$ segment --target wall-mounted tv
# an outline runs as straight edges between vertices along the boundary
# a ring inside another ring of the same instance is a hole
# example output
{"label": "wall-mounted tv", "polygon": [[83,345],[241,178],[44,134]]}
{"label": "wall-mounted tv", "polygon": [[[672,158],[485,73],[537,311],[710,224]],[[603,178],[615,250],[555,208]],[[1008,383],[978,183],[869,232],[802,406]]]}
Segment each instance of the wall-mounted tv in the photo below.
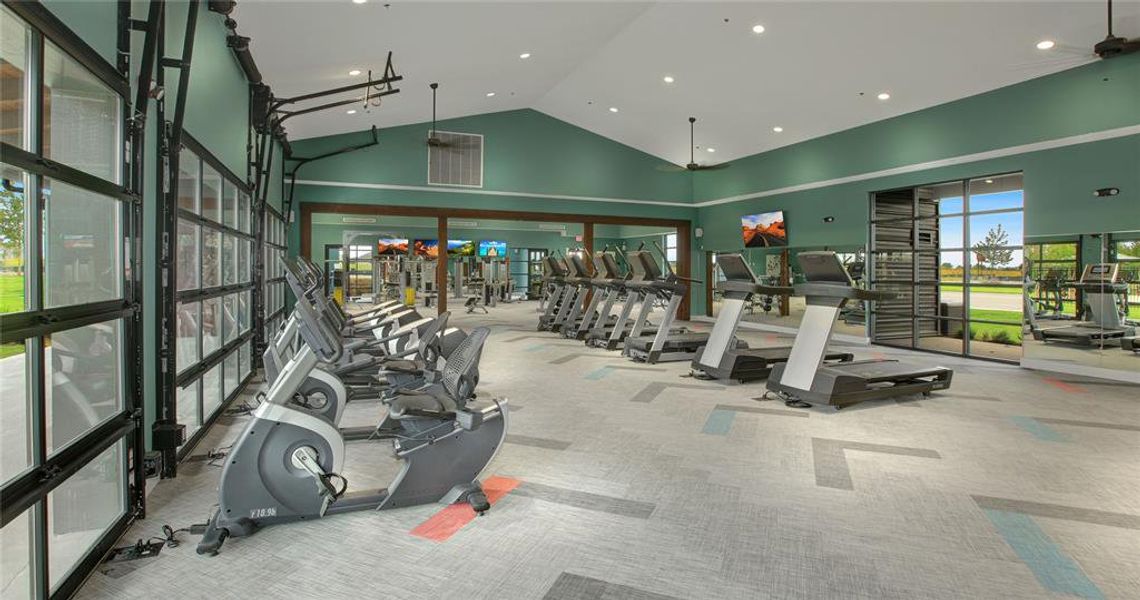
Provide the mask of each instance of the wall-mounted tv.
{"label": "wall-mounted tv", "polygon": [[507,253],[507,244],[505,241],[483,240],[479,242],[478,251],[478,256],[483,257],[506,257]]}
{"label": "wall-mounted tv", "polygon": [[743,241],[745,248],[754,248],[788,246],[783,210],[759,214],[741,216]]}
{"label": "wall-mounted tv", "polygon": [[414,256],[429,259],[437,259],[439,251],[439,244],[437,239],[416,239],[413,243],[413,250]]}
{"label": "wall-mounted tv", "polygon": [[475,243],[471,240],[448,240],[447,245],[447,253],[451,256],[475,256]]}
{"label": "wall-mounted tv", "polygon": [[381,237],[377,243],[377,255],[406,255],[408,252],[408,239],[404,238],[397,238]]}

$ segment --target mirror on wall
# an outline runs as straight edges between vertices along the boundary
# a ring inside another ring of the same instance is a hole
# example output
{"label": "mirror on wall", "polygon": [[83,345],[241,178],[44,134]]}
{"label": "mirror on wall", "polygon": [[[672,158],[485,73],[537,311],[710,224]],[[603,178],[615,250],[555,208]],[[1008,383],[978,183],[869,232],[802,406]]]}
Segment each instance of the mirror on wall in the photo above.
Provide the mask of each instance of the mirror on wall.
{"label": "mirror on wall", "polygon": [[1023,361],[1027,366],[1079,371],[1083,367],[1114,371],[1135,379],[1140,370],[1140,340],[1136,339],[1140,328],[1140,230],[1027,238],[1025,247],[1026,261],[1023,289],[1024,318],[1022,340]]}

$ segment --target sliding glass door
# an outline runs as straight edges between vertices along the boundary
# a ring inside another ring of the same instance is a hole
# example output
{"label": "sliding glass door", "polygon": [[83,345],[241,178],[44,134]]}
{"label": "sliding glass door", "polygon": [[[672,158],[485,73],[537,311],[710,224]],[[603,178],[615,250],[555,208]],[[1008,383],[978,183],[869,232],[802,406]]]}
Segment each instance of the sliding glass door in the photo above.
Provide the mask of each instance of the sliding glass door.
{"label": "sliding glass door", "polygon": [[1023,251],[1023,195],[1021,174],[1005,174],[877,193],[872,199],[871,248],[870,272],[873,289],[890,292],[895,296],[872,306],[872,335],[875,342],[927,350],[1013,361],[1020,359],[1021,327],[1024,304]]}

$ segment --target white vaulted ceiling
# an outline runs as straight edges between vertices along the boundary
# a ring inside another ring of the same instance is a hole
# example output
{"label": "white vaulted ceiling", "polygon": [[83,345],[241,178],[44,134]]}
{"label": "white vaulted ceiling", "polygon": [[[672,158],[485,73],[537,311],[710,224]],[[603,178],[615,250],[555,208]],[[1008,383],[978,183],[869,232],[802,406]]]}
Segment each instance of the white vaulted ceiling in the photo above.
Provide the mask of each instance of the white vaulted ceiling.
{"label": "white vaulted ceiling", "polygon": [[[688,163],[687,116],[698,117],[697,144],[717,152],[699,151],[698,162],[721,162],[946,102],[1093,61],[1090,48],[1105,35],[1104,2],[798,2],[794,3],[472,2],[385,2],[241,0],[233,15],[242,34],[253,38],[252,52],[267,81],[279,98],[365,80],[348,74],[351,69],[382,69],[386,53],[393,50],[397,71],[404,76],[399,94],[385,98],[381,107],[348,115],[345,108],[298,117],[287,124],[291,140],[427,121],[431,116],[429,82],[440,82],[440,119],[529,107],[675,163]],[[1116,2],[1116,34],[1140,37],[1140,2]],[[1055,49],[1037,50],[1037,41],[1055,40]],[[756,24],[764,25],[762,35],[751,32]]]}

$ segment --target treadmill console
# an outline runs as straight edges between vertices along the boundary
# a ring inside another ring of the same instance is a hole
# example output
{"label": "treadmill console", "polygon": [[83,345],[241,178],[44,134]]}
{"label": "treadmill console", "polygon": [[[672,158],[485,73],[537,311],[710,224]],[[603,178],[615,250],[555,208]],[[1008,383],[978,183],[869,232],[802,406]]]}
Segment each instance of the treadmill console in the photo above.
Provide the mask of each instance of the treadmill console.
{"label": "treadmill console", "polygon": [[552,256],[546,258],[547,265],[553,277],[564,277],[568,275],[568,270],[563,262]]}
{"label": "treadmill console", "polygon": [[616,279],[620,278],[620,269],[614,257],[614,255],[608,252],[602,252],[601,255],[602,270],[608,279]]}
{"label": "treadmill console", "polygon": [[572,265],[574,273],[572,276],[582,278],[589,278],[590,274],[589,269],[584,262],[580,253],[569,253],[568,257]]}
{"label": "treadmill console", "polygon": [[837,255],[830,251],[810,251],[798,253],[797,259],[803,273],[806,282],[817,283],[840,284],[853,287],[854,282],[843,266]]}
{"label": "treadmill console", "polygon": [[662,272],[660,267],[652,255],[648,252],[640,252],[640,258],[645,270],[645,277],[649,280],[659,280],[662,276]]}
{"label": "treadmill console", "polygon": [[645,266],[641,256],[645,251],[635,250],[627,252],[626,257],[627,262],[632,274],[632,281],[645,281],[647,277]]}
{"label": "treadmill console", "polygon": [[1087,264],[1079,281],[1084,284],[1110,284],[1119,282],[1120,277],[1119,272],[1119,264],[1114,263]]}
{"label": "treadmill console", "polygon": [[725,254],[716,256],[716,263],[720,268],[727,281],[733,281],[753,283],[757,281],[756,277],[747,263],[740,254]]}

